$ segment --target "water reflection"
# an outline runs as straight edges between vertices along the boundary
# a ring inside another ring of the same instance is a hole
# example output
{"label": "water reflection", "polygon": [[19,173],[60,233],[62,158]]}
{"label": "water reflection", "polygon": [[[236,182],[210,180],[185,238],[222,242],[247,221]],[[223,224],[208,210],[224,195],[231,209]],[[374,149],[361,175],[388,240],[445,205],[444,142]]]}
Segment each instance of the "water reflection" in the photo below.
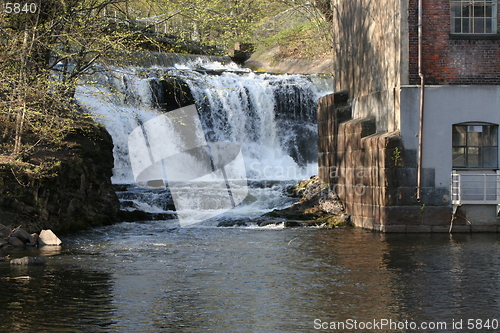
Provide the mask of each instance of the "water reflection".
{"label": "water reflection", "polygon": [[46,267],[32,266],[9,266],[9,263],[0,263],[0,332],[34,332],[38,331],[57,332],[93,332],[106,331],[105,327],[113,323],[112,319],[111,296],[112,285],[109,274],[72,267],[62,267],[51,263],[49,258],[49,263]]}
{"label": "water reflection", "polygon": [[386,235],[388,250],[384,256],[384,260],[386,269],[397,273],[392,292],[398,296],[398,302],[410,318],[418,318],[422,320],[455,320],[471,318],[492,319],[498,313],[499,285],[499,261],[500,249],[497,235],[485,234],[480,234],[468,235],[410,235],[406,236],[398,235]]}
{"label": "water reflection", "polygon": [[59,255],[62,253],[63,249],[63,247],[59,245],[55,246],[55,245],[51,246],[42,246],[38,248],[38,255],[43,256],[52,256]]}
{"label": "water reflection", "polygon": [[45,267],[11,267],[6,263],[0,263],[0,332],[23,330],[110,332],[297,332],[314,331],[314,319],[331,322],[348,320],[369,321],[387,319],[398,321],[444,321],[448,323],[447,331],[452,332],[451,323],[455,320],[472,318],[493,319],[498,314],[500,246],[496,235],[383,235],[357,229],[335,230],[300,229],[262,230],[239,228],[182,228],[165,230],[153,224],[123,224],[99,229],[94,232],[66,238],[62,248],[46,254],[48,263]]}

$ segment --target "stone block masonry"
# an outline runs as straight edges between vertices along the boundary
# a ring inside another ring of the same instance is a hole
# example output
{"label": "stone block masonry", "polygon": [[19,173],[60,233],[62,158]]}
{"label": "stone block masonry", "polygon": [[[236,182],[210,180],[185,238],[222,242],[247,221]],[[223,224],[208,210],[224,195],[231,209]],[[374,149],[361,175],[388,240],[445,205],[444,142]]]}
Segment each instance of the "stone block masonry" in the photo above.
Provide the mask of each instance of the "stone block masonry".
{"label": "stone block masonry", "polygon": [[[448,232],[452,214],[452,209],[449,202],[442,202],[445,189],[435,188],[434,169],[424,169],[424,183],[422,201],[416,201],[417,150],[405,149],[399,132],[376,133],[375,119],[371,117],[360,119],[348,119],[347,93],[343,92],[320,98],[318,113],[319,141],[319,177],[329,184],[343,202],[346,212],[351,215],[352,222],[357,226],[382,232]],[[454,231],[470,231],[466,221],[459,216],[454,222]]]}

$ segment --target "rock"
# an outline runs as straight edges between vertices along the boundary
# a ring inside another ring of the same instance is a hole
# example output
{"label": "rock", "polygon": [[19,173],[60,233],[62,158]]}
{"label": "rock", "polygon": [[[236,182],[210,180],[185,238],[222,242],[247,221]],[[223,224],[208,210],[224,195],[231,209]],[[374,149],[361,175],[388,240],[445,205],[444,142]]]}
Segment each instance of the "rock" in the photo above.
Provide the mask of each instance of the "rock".
{"label": "rock", "polygon": [[270,225],[277,225],[277,224],[282,222],[280,221],[273,221],[266,219],[262,220],[260,220],[256,221],[256,224],[260,227],[264,227]]}
{"label": "rock", "polygon": [[354,226],[351,221],[351,216],[348,214],[343,214],[341,215],[329,215],[318,218],[315,222],[316,222],[318,226],[320,226],[324,228],[333,228],[348,227],[352,227]]}
{"label": "rock", "polygon": [[169,220],[177,218],[177,213],[151,213],[138,210],[128,211],[124,210],[120,210],[118,214],[117,220],[123,222],[141,221],[164,220]]}
{"label": "rock", "polygon": [[299,202],[287,208],[273,211],[264,215],[263,217],[287,219],[285,223],[285,227],[310,226],[317,226],[327,228],[352,226],[350,219],[350,215],[344,213],[344,209],[342,203],[337,195],[322,181],[316,176],[309,179],[298,184],[292,191],[288,191],[289,196],[300,197]]}
{"label": "rock", "polygon": [[314,176],[307,180],[302,182],[296,186],[294,190],[291,191],[295,193],[295,196],[301,197],[301,201],[311,200],[321,195],[321,192],[329,188],[328,184],[324,183],[318,176]]}
{"label": "rock", "polygon": [[10,235],[11,237],[15,237],[19,239],[24,243],[26,243],[30,241],[30,234],[25,230],[19,227],[15,229],[14,229]]}
{"label": "rock", "polygon": [[48,245],[59,245],[62,243],[60,239],[49,229],[45,230],[42,230],[39,235],[38,242],[39,246]]}
{"label": "rock", "polygon": [[243,226],[247,226],[247,225],[246,221],[242,220],[225,220],[227,221],[222,221],[218,223],[217,227],[228,227]]}
{"label": "rock", "polygon": [[11,228],[6,226],[2,224],[0,224],[0,238],[5,239],[9,236],[11,232]]}
{"label": "rock", "polygon": [[351,221],[351,216],[352,215],[348,214],[345,213],[340,216],[339,223],[343,224],[347,224],[346,225],[353,223]]}
{"label": "rock", "polygon": [[43,258],[35,257],[25,257],[17,259],[12,259],[10,262],[11,265],[22,265],[26,266],[26,265],[30,266],[41,265],[45,265],[45,261]]}
{"label": "rock", "polygon": [[8,237],[7,240],[8,244],[15,247],[20,247],[24,246],[24,242],[19,239],[20,238],[14,237]]}
{"label": "rock", "polygon": [[328,193],[327,198],[323,198],[319,199],[319,209],[324,212],[330,214],[336,215],[340,215],[343,214],[344,210],[343,206],[340,201],[335,195]]}
{"label": "rock", "polygon": [[8,244],[7,240],[6,240],[2,238],[0,238],[0,248]]}
{"label": "rock", "polygon": [[[31,233],[42,229],[50,229],[56,232],[84,229],[95,226],[111,224],[116,221],[116,216],[119,209],[119,201],[110,180],[114,163],[112,138],[103,126],[96,124],[90,120],[79,119],[64,135],[56,146],[38,145],[22,158],[24,162],[13,162],[11,167],[0,168],[0,177],[4,185],[0,187],[0,222],[13,224],[15,226],[22,225],[25,230]],[[57,156],[52,152],[56,150]]]}
{"label": "rock", "polygon": [[29,242],[28,244],[33,246],[37,245],[39,236],[38,235],[37,233],[34,233],[30,235]]}

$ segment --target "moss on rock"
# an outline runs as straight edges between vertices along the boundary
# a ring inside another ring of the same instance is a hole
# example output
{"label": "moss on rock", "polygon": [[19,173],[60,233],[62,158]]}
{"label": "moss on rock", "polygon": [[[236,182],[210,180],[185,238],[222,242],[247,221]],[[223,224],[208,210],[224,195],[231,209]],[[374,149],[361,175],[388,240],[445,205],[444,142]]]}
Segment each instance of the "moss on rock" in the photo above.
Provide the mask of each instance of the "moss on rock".
{"label": "moss on rock", "polygon": [[339,227],[349,227],[353,226],[350,219],[350,215],[345,214],[343,206],[336,194],[331,191],[328,185],[322,181],[316,175],[307,180],[300,183],[294,188],[288,192],[290,196],[300,197],[299,202],[287,208],[279,210],[274,210],[264,216],[275,218],[281,218],[292,221],[300,221],[301,225],[319,226],[328,228]]}

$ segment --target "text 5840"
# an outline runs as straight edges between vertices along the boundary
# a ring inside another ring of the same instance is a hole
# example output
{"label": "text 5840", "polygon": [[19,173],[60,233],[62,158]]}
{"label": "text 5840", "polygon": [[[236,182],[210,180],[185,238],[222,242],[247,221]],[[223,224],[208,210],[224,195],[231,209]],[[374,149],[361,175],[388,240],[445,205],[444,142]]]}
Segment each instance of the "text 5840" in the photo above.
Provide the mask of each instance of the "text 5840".
{"label": "text 5840", "polygon": [[29,3],[9,2],[5,2],[3,3],[3,7],[2,9],[4,13],[9,14],[19,14],[23,13],[34,14],[37,12],[38,8],[36,3]]}

